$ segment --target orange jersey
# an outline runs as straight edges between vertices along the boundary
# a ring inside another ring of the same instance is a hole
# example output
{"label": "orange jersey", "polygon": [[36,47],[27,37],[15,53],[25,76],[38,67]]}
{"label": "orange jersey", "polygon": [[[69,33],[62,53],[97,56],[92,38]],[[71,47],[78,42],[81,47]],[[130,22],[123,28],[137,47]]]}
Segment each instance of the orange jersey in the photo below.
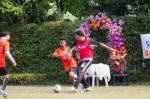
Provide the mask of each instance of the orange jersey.
{"label": "orange jersey", "polygon": [[5,67],[6,63],[5,65],[5,61],[6,53],[4,52],[9,51],[9,42],[3,39],[0,39],[0,68]]}
{"label": "orange jersey", "polygon": [[70,48],[68,46],[67,48],[63,50],[64,49],[58,48],[56,49],[54,53],[56,56],[57,54],[59,58],[64,66],[65,71],[69,71],[71,68],[72,67],[76,67],[77,65],[77,64],[73,57],[72,58],[72,53]]}

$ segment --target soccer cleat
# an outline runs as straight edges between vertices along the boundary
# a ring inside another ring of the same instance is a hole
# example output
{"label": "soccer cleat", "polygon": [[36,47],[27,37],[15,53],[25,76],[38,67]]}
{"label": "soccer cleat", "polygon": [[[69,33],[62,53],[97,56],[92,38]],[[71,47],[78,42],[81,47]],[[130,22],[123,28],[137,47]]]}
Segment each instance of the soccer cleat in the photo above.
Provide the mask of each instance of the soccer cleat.
{"label": "soccer cleat", "polygon": [[91,89],[90,87],[87,88],[86,89],[85,87],[84,92],[88,92],[92,90]]}
{"label": "soccer cleat", "polygon": [[0,91],[0,93],[3,97],[7,97],[7,95],[6,90],[5,92],[2,88]]}
{"label": "soccer cleat", "polygon": [[77,92],[77,89],[73,86],[68,90],[72,92]]}

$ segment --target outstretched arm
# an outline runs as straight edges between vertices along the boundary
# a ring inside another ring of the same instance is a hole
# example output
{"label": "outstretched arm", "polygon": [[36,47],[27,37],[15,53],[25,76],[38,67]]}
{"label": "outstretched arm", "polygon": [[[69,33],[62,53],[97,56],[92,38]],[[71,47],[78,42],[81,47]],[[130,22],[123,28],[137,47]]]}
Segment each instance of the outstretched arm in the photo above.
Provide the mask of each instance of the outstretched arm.
{"label": "outstretched arm", "polygon": [[6,51],[6,55],[11,62],[12,62],[13,66],[16,66],[16,62],[9,51]]}
{"label": "outstretched arm", "polygon": [[55,49],[55,50],[52,55],[53,59],[55,57],[59,58],[59,53],[58,49]]}
{"label": "outstretched arm", "polygon": [[91,39],[91,45],[96,45],[97,47],[97,45],[101,47],[108,49],[106,50],[114,51],[114,49],[110,47],[103,43],[95,41],[96,40]]}
{"label": "outstretched arm", "polygon": [[53,52],[52,57],[59,57],[58,54],[54,53]]}
{"label": "outstretched arm", "polygon": [[103,43],[99,43],[99,46],[105,48],[110,51],[114,51],[114,49],[110,47]]}

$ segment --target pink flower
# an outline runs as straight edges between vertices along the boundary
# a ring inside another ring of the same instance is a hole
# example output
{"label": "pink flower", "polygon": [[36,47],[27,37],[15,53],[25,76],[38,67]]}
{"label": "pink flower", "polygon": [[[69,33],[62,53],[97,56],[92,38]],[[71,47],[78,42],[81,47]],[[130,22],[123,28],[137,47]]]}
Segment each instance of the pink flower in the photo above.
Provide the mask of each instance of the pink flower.
{"label": "pink flower", "polygon": [[94,29],[99,30],[104,29],[108,29],[108,34],[107,38],[110,44],[115,48],[119,48],[123,46],[124,45],[122,32],[123,28],[124,21],[122,20],[117,21],[116,19],[110,20],[112,19],[108,18],[106,13],[102,12],[99,12],[101,13],[97,13],[99,14],[95,16],[91,15],[92,16],[88,17],[87,21],[81,24],[79,28],[79,30],[80,30],[86,35],[84,36],[90,37],[90,34],[93,28]]}

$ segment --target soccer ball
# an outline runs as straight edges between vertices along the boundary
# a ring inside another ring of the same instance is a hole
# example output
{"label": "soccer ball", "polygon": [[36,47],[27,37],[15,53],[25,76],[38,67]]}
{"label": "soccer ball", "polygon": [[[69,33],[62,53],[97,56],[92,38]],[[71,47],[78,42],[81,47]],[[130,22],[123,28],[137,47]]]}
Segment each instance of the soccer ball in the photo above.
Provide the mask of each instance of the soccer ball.
{"label": "soccer ball", "polygon": [[60,93],[61,91],[61,86],[59,84],[55,84],[57,85],[54,85],[53,90],[55,93]]}

